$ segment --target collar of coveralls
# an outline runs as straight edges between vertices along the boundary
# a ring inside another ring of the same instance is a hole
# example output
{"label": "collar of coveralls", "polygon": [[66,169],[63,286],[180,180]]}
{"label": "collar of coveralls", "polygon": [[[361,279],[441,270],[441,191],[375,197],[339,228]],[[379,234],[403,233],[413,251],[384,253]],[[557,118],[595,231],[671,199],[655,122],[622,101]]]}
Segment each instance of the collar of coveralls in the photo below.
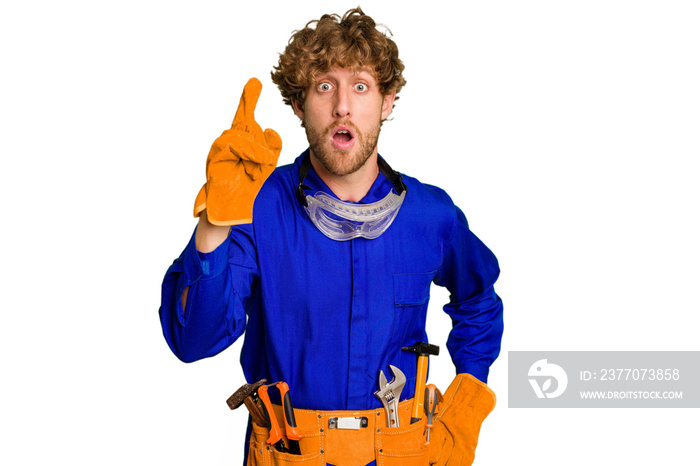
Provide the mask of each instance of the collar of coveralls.
{"label": "collar of coveralls", "polygon": [[[407,188],[404,182],[401,174],[393,170],[385,160],[379,155],[377,159],[380,173],[368,192],[358,204],[369,204],[382,200],[390,191],[382,186],[388,182],[393,188],[397,195],[401,195]],[[296,189],[296,196],[298,201],[302,207],[306,207],[307,203],[306,196],[308,191],[312,192],[321,191],[336,199],[339,199],[328,187],[315,172],[311,164],[309,148],[301,156],[301,160],[298,172],[299,182]]]}

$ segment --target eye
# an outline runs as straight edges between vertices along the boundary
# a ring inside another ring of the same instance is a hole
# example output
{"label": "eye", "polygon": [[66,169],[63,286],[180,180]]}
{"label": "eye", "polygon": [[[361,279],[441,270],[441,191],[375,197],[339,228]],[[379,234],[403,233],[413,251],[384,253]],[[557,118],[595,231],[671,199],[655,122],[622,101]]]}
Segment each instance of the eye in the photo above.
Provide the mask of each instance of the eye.
{"label": "eye", "polygon": [[361,92],[366,92],[368,88],[366,84],[362,83],[358,83],[354,86],[356,91]]}
{"label": "eye", "polygon": [[326,82],[327,83],[322,83],[318,85],[318,90],[322,92],[327,92],[331,90],[332,89],[332,85]]}

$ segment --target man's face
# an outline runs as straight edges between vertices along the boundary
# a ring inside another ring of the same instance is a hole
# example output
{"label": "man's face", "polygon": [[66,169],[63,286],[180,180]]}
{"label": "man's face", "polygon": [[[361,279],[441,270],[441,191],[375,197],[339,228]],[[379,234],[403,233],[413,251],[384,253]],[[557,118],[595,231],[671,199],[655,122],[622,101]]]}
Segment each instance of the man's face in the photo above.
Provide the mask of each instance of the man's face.
{"label": "man's face", "polygon": [[316,76],[316,83],[308,91],[303,106],[294,103],[295,114],[301,118],[307,134],[312,154],[323,166],[327,171],[336,176],[344,176],[355,172],[363,166],[371,156],[376,154],[381,122],[389,116],[392,110],[395,93],[386,96],[382,95],[373,74],[365,70],[356,72],[346,68],[334,68],[327,72]]}

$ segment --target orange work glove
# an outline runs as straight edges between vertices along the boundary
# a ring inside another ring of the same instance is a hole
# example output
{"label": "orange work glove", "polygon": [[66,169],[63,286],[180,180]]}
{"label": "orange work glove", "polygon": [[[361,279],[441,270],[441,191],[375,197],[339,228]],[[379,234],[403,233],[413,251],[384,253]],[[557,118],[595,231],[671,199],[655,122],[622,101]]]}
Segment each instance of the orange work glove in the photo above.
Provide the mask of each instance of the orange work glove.
{"label": "orange work glove", "polygon": [[208,156],[206,166],[206,182],[197,195],[194,208],[194,216],[198,217],[205,208],[209,222],[220,226],[251,223],[254,200],[262,185],[275,168],[282,146],[281,138],[272,128],[263,131],[254,118],[254,112],[262,87],[260,81],[252,77],[244,88],[237,111],[230,129],[223,132],[221,136],[214,141]]}
{"label": "orange work glove", "polygon": [[471,465],[474,459],[480,428],[483,421],[495,406],[496,400],[494,392],[485,384],[469,374],[458,374],[445,393],[443,402],[438,405],[434,420],[434,425],[430,435],[430,465],[447,466],[466,466]]}

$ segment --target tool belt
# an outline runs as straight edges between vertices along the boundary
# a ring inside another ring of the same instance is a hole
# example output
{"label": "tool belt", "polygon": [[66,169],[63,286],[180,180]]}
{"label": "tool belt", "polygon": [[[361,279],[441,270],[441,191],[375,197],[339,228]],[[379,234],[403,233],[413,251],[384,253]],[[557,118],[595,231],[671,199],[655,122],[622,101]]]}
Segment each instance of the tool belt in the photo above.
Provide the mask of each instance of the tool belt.
{"label": "tool belt", "polygon": [[[410,417],[411,399],[399,403],[398,415],[401,425],[406,427],[388,428],[385,409],[358,411],[321,411],[294,409],[298,429],[304,436],[299,442],[302,455],[293,455],[277,451],[266,443],[270,430],[253,423],[248,460],[248,466],[275,465],[309,465],[364,466],[376,459],[378,465],[398,465],[407,466],[428,464],[428,447],[425,443],[425,420],[410,425]],[[277,417],[282,418],[282,406],[272,405]]]}
{"label": "tool belt", "polygon": [[[389,428],[385,409],[358,411],[321,411],[294,409],[298,431],[304,436],[299,440],[301,456],[278,451],[266,442],[269,437],[269,428],[260,426],[253,422],[247,466],[277,465],[364,466],[376,459],[376,466],[464,466],[472,464],[481,424],[495,405],[495,394],[484,384],[469,374],[460,374],[454,379],[436,410],[434,425],[430,435],[430,443],[426,443],[426,418],[411,424],[411,412],[412,400],[406,400],[398,404],[399,427]],[[283,406],[273,405],[276,417],[283,419]]]}

